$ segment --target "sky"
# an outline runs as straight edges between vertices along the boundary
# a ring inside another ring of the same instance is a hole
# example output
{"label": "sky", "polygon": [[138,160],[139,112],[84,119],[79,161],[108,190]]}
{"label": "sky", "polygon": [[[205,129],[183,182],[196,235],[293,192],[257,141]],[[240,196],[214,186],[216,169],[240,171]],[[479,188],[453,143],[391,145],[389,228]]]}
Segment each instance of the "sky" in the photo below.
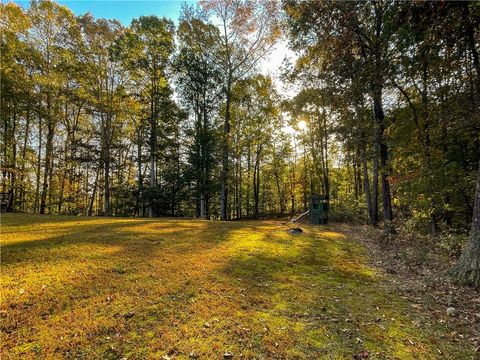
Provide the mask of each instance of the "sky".
{"label": "sky", "polygon": [[[79,15],[89,12],[96,18],[118,19],[123,25],[128,26],[133,18],[137,18],[143,15],[156,15],[160,17],[166,17],[176,22],[178,21],[182,3],[185,2],[192,4],[196,3],[196,0],[189,0],[185,1],[175,0],[140,0],[136,1],[128,0],[59,0],[57,2],[68,7],[74,14]],[[14,0],[24,7],[28,7],[29,0]]]}

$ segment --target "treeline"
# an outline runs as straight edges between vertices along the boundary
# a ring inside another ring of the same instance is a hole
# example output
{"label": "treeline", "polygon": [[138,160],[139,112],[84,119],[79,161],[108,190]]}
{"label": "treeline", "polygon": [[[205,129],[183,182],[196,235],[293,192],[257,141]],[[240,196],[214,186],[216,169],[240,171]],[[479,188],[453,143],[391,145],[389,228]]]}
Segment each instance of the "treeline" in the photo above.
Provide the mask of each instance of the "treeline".
{"label": "treeline", "polygon": [[[204,2],[201,7],[184,7],[178,27],[169,20],[151,16],[134,19],[128,28],[116,21],[94,18],[89,14],[77,17],[67,8],[51,1],[33,1],[26,10],[11,2],[1,5],[2,96],[1,101],[2,133],[2,193],[7,202],[6,210],[38,213],[131,216],[186,216],[234,218],[286,214],[286,182],[290,181],[288,169],[292,150],[288,139],[282,136],[282,121],[279,109],[280,99],[270,78],[257,73],[257,65],[270,50],[280,34],[278,18],[279,4],[272,2],[254,3]],[[297,193],[296,185],[287,187]]]}
{"label": "treeline", "polygon": [[[393,233],[399,224],[434,235],[447,228],[462,232],[471,224],[480,148],[479,81],[480,69],[478,60],[480,9],[477,3],[412,2],[234,1],[208,1],[193,7],[184,6],[177,27],[169,20],[147,15],[134,20],[128,28],[113,20],[95,19],[90,15],[74,16],[67,8],[50,1],[33,1],[26,10],[13,3],[1,4],[1,44],[2,190],[8,201],[7,210],[39,213],[132,216],[190,216],[229,219],[280,216],[304,211],[313,192],[329,194],[333,218],[383,223],[386,233]],[[294,64],[286,64],[283,70],[284,85],[299,90],[291,99],[281,93],[273,80],[259,72],[259,65],[283,35],[298,56]]]}

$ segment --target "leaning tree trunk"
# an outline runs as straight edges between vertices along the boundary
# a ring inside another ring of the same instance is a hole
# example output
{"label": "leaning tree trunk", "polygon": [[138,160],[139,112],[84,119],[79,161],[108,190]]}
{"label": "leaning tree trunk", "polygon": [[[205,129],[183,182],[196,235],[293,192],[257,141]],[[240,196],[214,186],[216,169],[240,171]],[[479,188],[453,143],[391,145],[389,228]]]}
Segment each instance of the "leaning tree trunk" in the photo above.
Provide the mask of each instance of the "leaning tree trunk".
{"label": "leaning tree trunk", "polygon": [[474,207],[472,225],[471,231],[467,245],[466,245],[458,262],[455,267],[451,270],[451,274],[454,279],[463,284],[471,285],[480,289],[480,162],[477,176],[475,197],[474,198]]}
{"label": "leaning tree trunk", "polygon": [[[480,288],[480,161],[477,176],[476,187],[471,231],[468,242],[464,249],[460,258],[456,266],[452,268],[450,273],[454,279],[460,283]],[[480,87],[480,65],[479,56],[474,42],[475,36],[474,28],[470,21],[469,6],[466,2],[463,6],[463,19],[466,25],[466,33],[469,46],[472,53],[474,66],[477,74],[476,81],[477,94],[479,93]]]}

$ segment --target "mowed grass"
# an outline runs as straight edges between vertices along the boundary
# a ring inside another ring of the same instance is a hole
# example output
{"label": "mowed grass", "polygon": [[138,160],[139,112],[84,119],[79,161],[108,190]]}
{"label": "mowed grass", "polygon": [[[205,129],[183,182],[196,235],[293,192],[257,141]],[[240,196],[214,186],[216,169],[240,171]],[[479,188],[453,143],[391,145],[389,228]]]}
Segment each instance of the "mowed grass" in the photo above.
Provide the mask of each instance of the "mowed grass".
{"label": "mowed grass", "polygon": [[1,259],[1,359],[103,359],[222,359],[227,351],[239,359],[350,359],[367,349],[370,359],[472,359],[475,355],[463,341],[451,341],[446,324],[426,322],[419,311],[382,285],[382,277],[367,265],[366,254],[361,246],[329,227],[303,226],[304,234],[292,235],[286,232],[287,225],[277,222],[217,222],[164,219],[129,219],[38,216],[2,214]]}

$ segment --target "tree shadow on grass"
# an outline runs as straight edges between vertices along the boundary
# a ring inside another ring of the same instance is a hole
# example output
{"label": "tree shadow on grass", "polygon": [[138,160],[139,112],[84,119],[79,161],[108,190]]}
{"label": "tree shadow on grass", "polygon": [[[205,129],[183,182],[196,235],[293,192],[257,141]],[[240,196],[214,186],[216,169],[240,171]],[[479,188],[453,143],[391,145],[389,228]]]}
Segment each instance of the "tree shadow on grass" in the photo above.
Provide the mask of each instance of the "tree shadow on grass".
{"label": "tree shadow on grass", "polygon": [[[166,323],[176,323],[179,311],[174,311],[177,306],[186,306],[189,299],[196,292],[195,285],[199,278],[208,277],[208,269],[220,266],[215,257],[216,249],[228,240],[231,229],[241,226],[206,222],[152,221],[138,221],[102,224],[92,223],[81,227],[78,232],[54,235],[42,240],[21,241],[5,245],[2,250],[2,265],[8,289],[3,307],[8,314],[2,323],[2,332],[6,337],[6,349],[32,342],[42,346],[48,355],[58,351],[65,356],[79,346],[85,348],[85,343],[78,346],[53,340],[58,334],[49,334],[50,328],[67,333],[82,333],[82,328],[90,328],[91,334],[112,336],[117,333],[127,333],[131,330],[142,331],[158,327],[159,316]],[[106,346],[99,337],[87,342],[96,346],[85,351],[95,358],[99,353],[97,347]],[[45,340],[39,340],[28,328],[41,328]],[[70,328],[58,323],[60,318],[67,322],[73,313],[76,318]],[[133,321],[126,317],[130,312],[135,313]],[[26,287],[25,294],[19,294],[18,290]],[[19,273],[27,276],[15,280]],[[129,348],[128,342],[118,346]],[[96,318],[95,323],[89,323],[92,317]],[[138,339],[139,344],[149,339]]]}
{"label": "tree shadow on grass", "polygon": [[[33,227],[25,230],[29,234],[28,239],[10,241],[1,245],[1,264],[6,267],[20,263],[31,263],[40,264],[44,261],[54,260],[48,255],[48,250],[60,250],[71,247],[77,251],[77,246],[85,245],[106,246],[120,246],[126,254],[131,253],[139,247],[145,247],[151,250],[169,246],[182,246],[186,249],[196,241],[206,246],[215,246],[218,242],[229,237],[213,233],[219,230],[213,223],[205,222],[190,222],[196,226],[176,220],[119,220],[109,219],[107,223],[103,223],[104,219],[88,220],[69,226],[61,225],[52,229],[37,229]],[[198,231],[213,235],[195,236]],[[89,254],[73,253],[76,257],[88,256]],[[140,252],[148,257],[151,251]]]}

